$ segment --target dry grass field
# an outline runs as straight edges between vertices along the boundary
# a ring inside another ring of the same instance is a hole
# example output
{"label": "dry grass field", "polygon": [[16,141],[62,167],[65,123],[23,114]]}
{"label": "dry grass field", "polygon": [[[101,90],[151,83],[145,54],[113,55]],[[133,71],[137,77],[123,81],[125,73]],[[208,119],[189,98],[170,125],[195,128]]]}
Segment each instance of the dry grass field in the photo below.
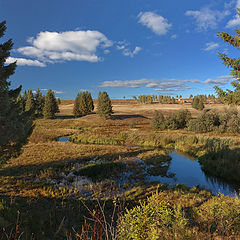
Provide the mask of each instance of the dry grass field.
{"label": "dry grass field", "polygon": [[[152,236],[148,238],[126,238],[124,235],[128,226],[133,225],[135,230],[139,227],[138,220],[142,222],[141,214],[147,221],[139,232],[157,227],[146,225],[157,222],[156,219],[148,219],[148,216],[158,216],[151,210],[158,209],[147,204],[152,202],[162,210],[162,216],[172,215],[164,228],[157,226],[159,232],[163,232],[170,239],[238,239],[240,216],[239,211],[240,201],[238,197],[213,196],[210,191],[202,189],[198,186],[191,188],[180,185],[170,188],[165,184],[160,182],[150,183],[145,182],[145,166],[135,159],[139,159],[151,165],[152,173],[164,175],[167,171],[171,160],[168,154],[169,149],[173,149],[195,156],[207,156],[208,152],[218,151],[226,145],[231,147],[229,152],[234,158],[235,150],[240,147],[239,134],[209,132],[205,133],[190,132],[185,129],[173,130],[155,130],[151,128],[151,119],[155,110],[160,110],[166,115],[180,109],[188,109],[194,118],[201,112],[191,108],[191,104],[141,104],[134,100],[120,100],[114,99],[112,103],[114,113],[111,119],[102,119],[96,114],[96,110],[87,116],[76,118],[72,116],[73,100],[63,100],[59,107],[61,111],[55,119],[36,119],[34,131],[19,156],[11,159],[1,166],[0,173],[0,239],[57,239],[61,240],[112,239],[153,239]],[[135,220],[128,213],[119,226],[116,218],[111,218],[116,206],[119,216],[124,214],[127,208],[135,212],[134,207],[139,205],[139,201],[146,201]],[[122,228],[122,238],[105,238],[109,231],[104,232],[102,218],[103,211],[108,222],[114,221],[112,227],[115,231]],[[210,104],[205,106],[206,109],[214,108],[221,109],[228,106],[221,104]],[[118,179],[123,179],[131,173],[129,182],[120,185]],[[58,137],[70,136],[70,142],[59,142]],[[95,224],[88,219],[99,217]],[[98,238],[93,234],[101,232],[103,234]],[[88,183],[80,186],[81,181]],[[9,237],[13,232],[15,238]],[[96,215],[90,214],[89,209]],[[181,227],[178,223],[185,223]],[[95,99],[94,104],[98,106]]]}
{"label": "dry grass field", "polygon": [[[162,104],[158,103],[150,104],[142,104],[137,101],[138,100],[129,99],[123,100],[125,99],[111,99],[114,113],[113,116],[120,115],[130,115],[141,116],[149,118],[150,117],[151,118],[155,110],[162,111],[165,116],[171,112],[172,112],[176,111],[180,109],[188,109],[191,113],[193,117],[195,117],[199,114],[199,110],[193,109],[190,103],[172,104]],[[62,102],[60,105],[60,115],[71,115],[73,110],[74,102],[73,100],[62,100]],[[205,104],[205,109],[213,109],[213,108],[221,110],[221,109],[228,108],[229,106],[225,104]],[[97,100],[94,100],[95,112],[97,111]],[[237,107],[239,111],[240,107]]]}

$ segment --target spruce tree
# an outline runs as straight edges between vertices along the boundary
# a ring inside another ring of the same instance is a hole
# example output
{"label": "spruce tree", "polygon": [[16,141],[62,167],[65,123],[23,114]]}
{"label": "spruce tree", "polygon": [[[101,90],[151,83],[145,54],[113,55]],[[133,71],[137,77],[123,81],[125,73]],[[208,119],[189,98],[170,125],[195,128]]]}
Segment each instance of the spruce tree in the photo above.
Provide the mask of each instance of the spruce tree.
{"label": "spruce tree", "polygon": [[33,95],[32,90],[28,90],[27,98],[25,107],[25,111],[27,112],[31,112],[33,115],[35,108],[34,98]]}
{"label": "spruce tree", "polygon": [[73,113],[75,117],[79,117],[80,115],[79,107],[80,99],[80,94],[82,93],[78,93],[75,99],[74,104]]}
{"label": "spruce tree", "polygon": [[79,103],[79,111],[81,116],[84,116],[88,114],[89,112],[88,100],[86,92],[82,92],[80,96]]}
{"label": "spruce tree", "polygon": [[[13,154],[16,154],[22,145],[26,142],[27,138],[31,132],[32,128],[32,122],[29,118],[28,114],[22,111],[22,106],[21,108],[20,103],[17,99],[19,96],[22,86],[14,90],[10,90],[10,83],[8,80],[9,77],[14,74],[16,67],[16,62],[6,65],[6,60],[10,55],[13,44],[11,39],[1,44],[0,45],[0,108],[0,161],[4,161]],[[0,38],[3,37],[6,30],[6,21],[0,23]]]}
{"label": "spruce tree", "polygon": [[87,97],[88,109],[88,113],[92,112],[94,109],[94,105],[93,100],[91,95],[92,94],[87,91],[86,92]]}
{"label": "spruce tree", "polygon": [[51,119],[55,117],[55,113],[59,112],[59,111],[57,103],[54,92],[52,90],[48,90],[47,94],[46,94],[44,106],[43,111],[44,118],[46,118]]}
{"label": "spruce tree", "polygon": [[40,90],[38,88],[35,95],[35,113],[37,117],[41,117],[43,115],[44,99],[42,94]]}
{"label": "spruce tree", "polygon": [[91,94],[87,91],[83,91],[85,92],[78,93],[74,103],[73,113],[76,117],[83,116],[87,115],[88,114],[94,110],[93,100],[92,99]]}
{"label": "spruce tree", "polygon": [[[231,74],[235,80],[231,82],[231,86],[232,85],[234,89],[233,91],[228,89],[225,91],[221,89],[217,86],[214,87],[217,94],[220,99],[224,102],[228,104],[240,105],[240,59],[232,58],[227,57],[227,55],[222,53],[219,53],[219,57],[223,62],[223,64],[230,68],[231,68]],[[229,34],[225,32],[218,32],[217,36],[219,37],[226,42],[235,47],[238,49],[240,48],[240,29],[236,29],[236,36],[232,36]],[[239,17],[240,15],[240,9],[237,9],[238,13]]]}
{"label": "spruce tree", "polygon": [[112,108],[111,100],[110,99],[106,91],[102,91],[104,92],[99,92],[98,101],[98,112],[96,112],[100,115],[99,116],[106,118],[110,118],[112,113],[113,113]]}

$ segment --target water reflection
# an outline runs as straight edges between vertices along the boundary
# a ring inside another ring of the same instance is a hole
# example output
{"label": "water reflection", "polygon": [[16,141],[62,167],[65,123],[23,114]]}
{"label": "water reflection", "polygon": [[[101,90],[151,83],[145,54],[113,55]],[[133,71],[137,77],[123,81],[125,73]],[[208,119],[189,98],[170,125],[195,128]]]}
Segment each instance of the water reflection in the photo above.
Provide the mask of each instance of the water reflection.
{"label": "water reflection", "polygon": [[225,195],[235,196],[235,192],[239,192],[240,184],[235,184],[229,183],[219,178],[213,177],[207,175],[202,171],[201,166],[197,160],[195,161],[191,160],[186,156],[182,154],[176,152],[172,152],[168,154],[170,155],[172,159],[170,162],[169,171],[167,172],[176,174],[171,178],[167,177],[163,177],[159,174],[158,176],[149,175],[145,178],[147,182],[151,182],[158,181],[163,183],[167,183],[171,186],[178,184],[184,184],[189,187],[193,187],[199,185],[204,188],[211,190],[215,194],[222,193]]}

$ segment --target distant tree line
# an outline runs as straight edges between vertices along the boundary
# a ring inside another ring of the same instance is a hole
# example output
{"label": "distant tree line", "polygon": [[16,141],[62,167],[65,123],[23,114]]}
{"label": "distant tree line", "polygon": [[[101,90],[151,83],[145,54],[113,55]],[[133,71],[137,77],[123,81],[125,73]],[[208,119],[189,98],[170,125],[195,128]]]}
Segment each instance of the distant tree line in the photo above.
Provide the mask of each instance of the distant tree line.
{"label": "distant tree line", "polygon": [[147,104],[146,103],[150,104],[155,102],[164,103],[175,103],[176,101],[176,99],[174,97],[161,95],[142,95],[138,96],[138,98],[135,96],[133,96],[134,99],[138,99],[139,101],[141,103]]}
{"label": "distant tree line", "polygon": [[20,93],[16,101],[19,103],[21,111],[24,112],[30,112],[32,117],[39,117],[50,118],[48,119],[54,118],[56,113],[60,111],[59,110],[58,104],[60,103],[60,99],[57,100],[55,96],[54,91],[50,90],[49,89],[45,97],[42,93],[38,88],[35,94],[32,90],[25,90],[22,96]]}

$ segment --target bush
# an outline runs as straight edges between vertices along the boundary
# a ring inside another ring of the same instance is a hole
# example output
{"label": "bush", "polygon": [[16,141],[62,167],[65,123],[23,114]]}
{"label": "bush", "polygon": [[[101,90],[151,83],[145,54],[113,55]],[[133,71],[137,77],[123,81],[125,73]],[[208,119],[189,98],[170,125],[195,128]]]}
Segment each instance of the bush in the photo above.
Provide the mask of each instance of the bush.
{"label": "bush", "polygon": [[154,129],[164,130],[165,128],[165,119],[163,114],[161,114],[163,113],[159,111],[155,111],[154,114],[153,118],[152,119],[151,127]]}
{"label": "bush", "polygon": [[182,110],[180,110],[176,112],[170,114],[166,119],[165,124],[167,129],[174,129],[172,130],[178,129],[185,128],[188,122],[191,118],[191,113],[186,109]]}
{"label": "bush", "polygon": [[128,210],[125,214],[120,220],[118,225],[119,237],[120,240],[126,240],[128,239],[135,240],[152,239],[150,240],[165,239],[187,239],[187,230],[188,221],[183,210],[182,210],[180,206],[175,206],[171,208],[168,203],[163,200],[162,201],[160,196],[159,198],[158,193],[147,199],[147,202],[143,202],[138,206],[134,207],[132,210]]}
{"label": "bush", "polygon": [[152,128],[157,129],[163,130],[166,129],[174,129],[172,130],[178,129],[185,128],[188,122],[191,118],[191,114],[187,109],[183,109],[176,112],[172,113],[165,119],[162,113],[157,111],[155,111],[152,121]]}
{"label": "bush", "polygon": [[187,126],[189,131],[198,132],[206,132],[217,131],[222,133],[226,132],[235,133],[239,133],[240,131],[240,119],[239,114],[237,110],[233,108],[229,108],[231,109],[226,109],[222,111],[218,111],[214,109],[212,110],[207,110],[203,111],[197,119],[193,119],[188,122]]}
{"label": "bush", "polygon": [[198,110],[203,110],[204,108],[203,98],[199,96],[195,96],[193,99],[192,103],[192,107]]}
{"label": "bush", "polygon": [[[211,231],[211,233],[214,233],[219,236],[239,236],[240,232],[240,203],[239,198],[235,197],[235,198],[226,197],[222,195],[218,197],[214,197],[201,205],[201,206],[197,212],[197,221],[200,222],[201,227],[205,228],[204,231]],[[235,239],[234,237],[230,239]]]}

